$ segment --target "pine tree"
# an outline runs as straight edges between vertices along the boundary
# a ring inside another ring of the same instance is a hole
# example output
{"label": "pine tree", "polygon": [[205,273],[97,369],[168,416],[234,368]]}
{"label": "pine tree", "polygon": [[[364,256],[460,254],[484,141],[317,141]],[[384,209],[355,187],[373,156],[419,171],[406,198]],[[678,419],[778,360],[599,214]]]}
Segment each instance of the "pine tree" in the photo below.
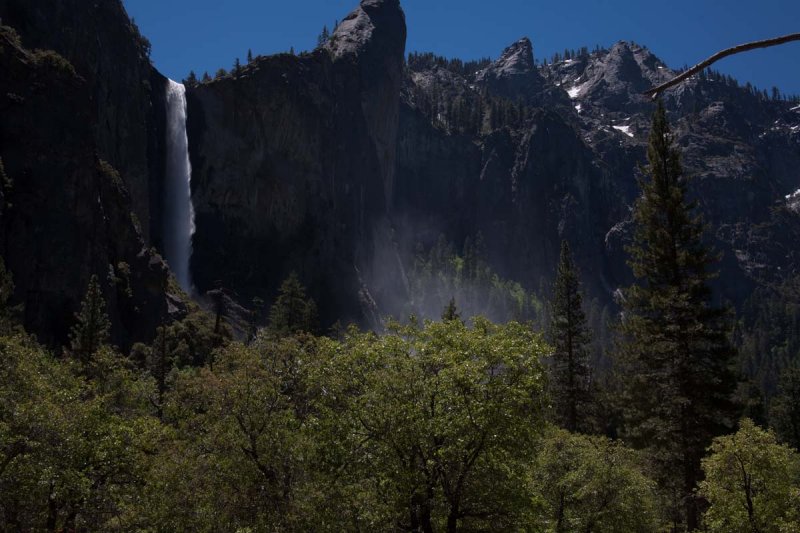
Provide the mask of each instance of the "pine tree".
{"label": "pine tree", "polygon": [[698,528],[699,509],[694,491],[702,476],[700,461],[713,438],[730,430],[736,415],[732,399],[737,380],[731,369],[735,353],[727,337],[729,328],[727,311],[713,305],[709,281],[714,277],[713,266],[720,260],[703,245],[704,226],[700,217],[694,214],[697,205],[686,200],[686,182],[683,178],[678,152],[674,146],[663,104],[659,103],[653,118],[648,150],[648,179],[640,180],[641,194],[634,207],[635,232],[632,245],[628,248],[629,264],[637,281],[624,292],[619,360],[625,387],[625,430],[634,444],[649,450],[658,467],[661,485],[671,491],[675,523],[684,523],[688,531]]}
{"label": "pine tree", "polygon": [[241,66],[239,58],[237,58],[239,57],[235,58],[234,67],[233,65],[232,73],[234,76],[238,76],[240,74],[241,70]]}
{"label": "pine tree", "polygon": [[456,320],[460,319],[460,315],[457,308],[454,297],[451,297],[450,301],[442,313],[441,318],[444,321],[449,321]]}
{"label": "pine tree", "polygon": [[325,25],[322,31],[319,35],[317,41],[317,46],[321,48],[322,47],[326,44],[330,37],[330,33],[328,29],[327,25]]}
{"label": "pine tree", "polygon": [[211,81],[212,78],[211,77],[207,71],[203,74],[202,78],[202,82],[205,83]]}
{"label": "pine tree", "polygon": [[270,309],[268,331],[272,334],[280,337],[292,335],[299,332],[315,333],[317,329],[317,310],[316,305],[312,299],[306,296],[306,292],[296,273],[292,272],[281,285],[277,299]]}
{"label": "pine tree", "polygon": [[783,442],[800,451],[800,368],[788,367],[781,374],[778,389],[778,395],[774,398],[770,411],[770,422]]}
{"label": "pine tree", "polygon": [[247,56],[247,63],[250,64],[253,62],[253,58],[252,51],[251,49],[248,49]]}
{"label": "pine tree", "polygon": [[197,85],[198,81],[195,73],[192,69],[189,74],[186,80],[185,84],[190,86],[194,86]]}
{"label": "pine tree", "polygon": [[590,383],[591,373],[589,357],[589,336],[578,274],[567,241],[562,241],[560,258],[555,283],[552,307],[552,319],[549,330],[552,344],[554,348],[552,370],[552,390],[558,424],[570,431],[589,431],[588,423],[590,404]]}
{"label": "pine tree", "polygon": [[4,260],[0,256],[0,335],[9,335],[20,329],[18,319],[21,310],[21,306],[11,306],[10,301],[14,292],[15,286],[10,272],[6,269]]}
{"label": "pine tree", "polygon": [[223,78],[228,75],[227,74],[226,70],[223,68],[219,68],[216,73],[215,75],[215,79],[219,79]]}
{"label": "pine tree", "polygon": [[158,418],[163,418],[164,395],[167,390],[167,380],[170,373],[175,366],[178,359],[180,351],[187,352],[187,346],[177,338],[170,328],[162,326],[157,328],[157,335],[148,351],[146,362],[147,367],[156,382],[156,391],[157,397],[151,400],[157,411]]}
{"label": "pine tree", "polygon": [[70,337],[71,341],[69,351],[70,355],[85,365],[89,363],[92,357],[109,339],[110,323],[106,311],[106,307],[97,276],[93,275],[90,279],[86,294],[82,302],[80,311],[75,315],[76,323],[72,329]]}
{"label": "pine tree", "polygon": [[214,321],[214,334],[217,335],[221,334],[223,326],[223,319],[225,318],[227,311],[227,307],[225,294],[220,282],[217,282],[217,288],[208,292],[208,295],[213,303]]}

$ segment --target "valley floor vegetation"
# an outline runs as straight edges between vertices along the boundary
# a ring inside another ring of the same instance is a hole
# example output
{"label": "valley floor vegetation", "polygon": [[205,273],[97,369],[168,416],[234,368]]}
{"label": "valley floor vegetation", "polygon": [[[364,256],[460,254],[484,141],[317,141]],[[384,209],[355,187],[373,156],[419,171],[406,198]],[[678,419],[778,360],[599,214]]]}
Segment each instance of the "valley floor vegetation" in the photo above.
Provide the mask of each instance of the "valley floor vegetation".
{"label": "valley floor vegetation", "polygon": [[[197,309],[182,320],[159,328],[154,341],[123,354],[108,344],[110,326],[99,284],[92,279],[67,346],[55,353],[41,346],[17,324],[18,310],[8,304],[14,284],[3,268],[0,289],[0,528],[4,531],[448,531],[623,532],[685,531],[786,533],[800,531],[800,371],[788,369],[783,374],[768,424],[745,417],[729,312],[715,305],[709,286],[717,257],[702,244],[703,224],[685,197],[685,183],[663,109],[658,107],[651,132],[648,170],[634,213],[636,231],[628,252],[636,282],[623,292],[610,372],[597,371],[579,280],[567,243],[563,245],[545,333],[530,323],[495,324],[481,317],[462,318],[454,300],[443,310],[441,321],[392,322],[380,334],[351,328],[319,336],[314,305],[296,276],[288,277],[270,311],[268,325],[243,342],[234,341],[223,323]],[[486,289],[514,314],[540,302],[527,301],[521,288],[496,279]],[[419,260],[418,294],[453,288],[431,277],[433,257]],[[489,279],[465,251],[466,270]]]}

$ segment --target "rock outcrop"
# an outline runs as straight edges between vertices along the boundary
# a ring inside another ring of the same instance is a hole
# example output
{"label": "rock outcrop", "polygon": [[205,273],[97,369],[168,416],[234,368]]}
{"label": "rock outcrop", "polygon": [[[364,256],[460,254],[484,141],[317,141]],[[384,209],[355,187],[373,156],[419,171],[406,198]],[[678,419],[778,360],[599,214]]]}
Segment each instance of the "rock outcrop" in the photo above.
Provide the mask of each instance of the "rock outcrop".
{"label": "rock outcrop", "polygon": [[476,81],[485,86],[492,92],[498,95],[512,98],[528,96],[540,90],[544,82],[535,65],[532,44],[529,38],[525,37],[516,42],[504,50],[498,60],[476,75]]}

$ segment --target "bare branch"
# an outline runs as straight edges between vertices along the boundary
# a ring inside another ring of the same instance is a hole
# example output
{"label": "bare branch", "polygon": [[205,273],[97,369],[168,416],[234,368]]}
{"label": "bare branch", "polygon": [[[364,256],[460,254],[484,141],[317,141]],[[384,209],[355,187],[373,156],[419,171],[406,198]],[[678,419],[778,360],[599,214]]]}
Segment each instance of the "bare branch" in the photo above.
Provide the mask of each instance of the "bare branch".
{"label": "bare branch", "polygon": [[693,75],[703,70],[712,64],[728,56],[760,48],[764,48],[783,44],[794,41],[800,41],[800,32],[779,37],[747,43],[732,47],[719,52],[713,55],[665,83],[644,92],[644,96],[649,96],[655,99],[661,93],[667,89],[676,85]]}

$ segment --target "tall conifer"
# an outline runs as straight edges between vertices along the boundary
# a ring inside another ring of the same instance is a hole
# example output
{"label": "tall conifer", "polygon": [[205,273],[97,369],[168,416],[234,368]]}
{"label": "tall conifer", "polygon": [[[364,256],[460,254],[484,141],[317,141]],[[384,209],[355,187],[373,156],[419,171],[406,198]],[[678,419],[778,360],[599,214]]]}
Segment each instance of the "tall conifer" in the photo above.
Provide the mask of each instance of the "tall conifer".
{"label": "tall conifer", "polygon": [[552,307],[553,313],[550,329],[550,335],[554,348],[552,370],[552,391],[557,420],[560,425],[571,431],[587,431],[590,403],[590,390],[589,335],[584,311],[582,307],[582,297],[579,279],[567,241],[562,241],[560,259],[555,283]]}
{"label": "tall conifer", "polygon": [[110,328],[110,323],[106,311],[106,307],[97,276],[93,275],[90,279],[86,294],[81,304],[81,309],[76,315],[76,323],[72,329],[70,337],[71,342],[69,351],[71,355],[86,365],[100,347],[108,341]]}
{"label": "tall conifer", "polygon": [[313,299],[307,297],[305,288],[300,282],[296,273],[292,272],[281,285],[277,299],[270,309],[268,331],[277,336],[288,336],[299,332],[314,333],[318,327],[317,308]]}
{"label": "tall conifer", "polygon": [[661,484],[668,489],[673,505],[674,521],[690,530],[698,528],[699,511],[694,491],[702,476],[700,460],[714,437],[731,429],[736,414],[731,398],[737,382],[731,366],[736,353],[728,339],[729,325],[727,311],[713,305],[709,282],[715,275],[714,268],[719,258],[703,244],[704,223],[696,213],[696,205],[686,199],[686,183],[663,106],[660,102],[652,122],[648,151],[648,177],[640,181],[641,195],[634,207],[635,234],[632,245],[628,248],[629,262],[636,280],[624,293],[620,362],[625,390],[625,431],[633,443],[649,450],[658,468]]}

